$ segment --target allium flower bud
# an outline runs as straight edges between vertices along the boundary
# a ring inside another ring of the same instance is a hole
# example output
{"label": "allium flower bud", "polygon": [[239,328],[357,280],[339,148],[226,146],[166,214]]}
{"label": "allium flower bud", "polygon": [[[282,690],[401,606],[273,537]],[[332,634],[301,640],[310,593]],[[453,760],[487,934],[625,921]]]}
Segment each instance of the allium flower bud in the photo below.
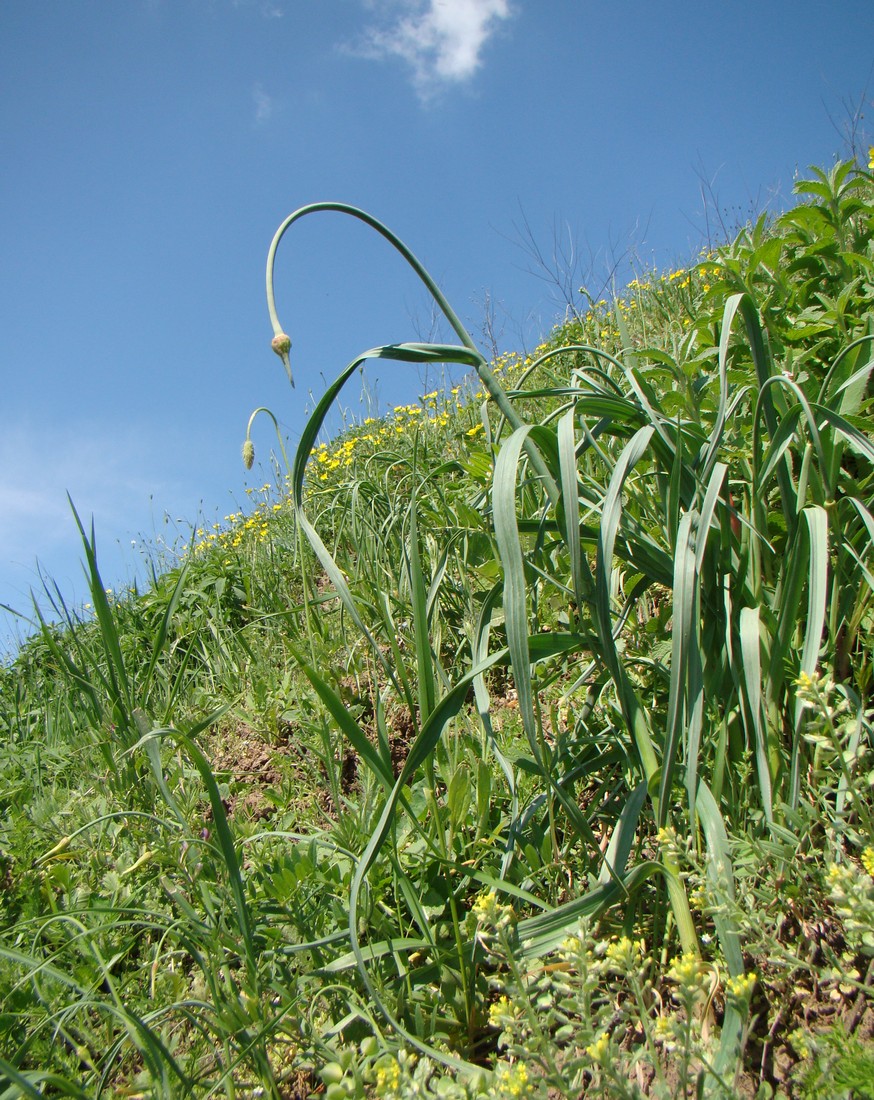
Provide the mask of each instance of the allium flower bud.
{"label": "allium flower bud", "polygon": [[271,346],[275,353],[281,358],[291,384],[294,388],[294,383],[290,363],[289,353],[291,348],[291,339],[286,333],[279,333],[271,340]]}
{"label": "allium flower bud", "polygon": [[254,462],[255,452],[254,446],[250,439],[247,438],[242,446],[242,458],[244,466],[249,471],[252,467]]}
{"label": "allium flower bud", "polygon": [[291,339],[286,333],[279,333],[271,340],[271,346],[275,353],[281,357],[288,355],[291,347]]}

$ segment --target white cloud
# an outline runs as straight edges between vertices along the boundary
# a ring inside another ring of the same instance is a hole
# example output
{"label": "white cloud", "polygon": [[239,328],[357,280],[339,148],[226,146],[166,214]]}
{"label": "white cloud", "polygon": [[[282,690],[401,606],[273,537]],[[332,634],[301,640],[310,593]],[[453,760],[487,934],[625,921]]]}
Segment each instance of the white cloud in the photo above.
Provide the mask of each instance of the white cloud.
{"label": "white cloud", "polygon": [[399,57],[411,67],[415,85],[422,98],[428,99],[443,85],[469,80],[480,66],[483,48],[502,22],[512,15],[510,0],[397,0],[382,9],[393,14],[386,25],[370,26],[355,51],[361,55],[376,59]]}
{"label": "white cloud", "polygon": [[[137,561],[131,559],[130,541],[134,533],[150,534],[154,527],[153,500],[185,511],[182,501],[197,502],[196,474],[184,484],[169,458],[191,443],[149,426],[126,424],[123,429],[81,424],[78,429],[30,424],[6,428],[0,439],[0,515],[0,602],[21,609],[29,607],[28,588],[40,589],[37,560],[46,568],[49,577],[58,579],[66,593],[75,589],[82,596],[82,546],[67,496],[68,491],[87,531],[95,520],[99,554],[107,584],[129,573]],[[0,657],[3,652],[3,617],[0,613]],[[126,539],[127,555],[123,555],[117,544],[120,538]]]}
{"label": "white cloud", "polygon": [[0,557],[22,554],[44,545],[51,546],[67,538],[74,525],[67,497],[68,491],[75,502],[88,513],[93,511],[114,519],[123,515],[131,498],[148,494],[152,488],[149,477],[137,471],[147,470],[151,447],[144,431],[127,426],[123,451],[116,431],[91,428],[78,432],[54,427],[52,431],[43,431],[32,426],[8,429],[0,446],[0,508],[5,519],[0,531]]}
{"label": "white cloud", "polygon": [[270,118],[273,110],[273,99],[265,90],[259,82],[253,87],[252,96],[255,108],[255,120],[258,125],[265,125]]}

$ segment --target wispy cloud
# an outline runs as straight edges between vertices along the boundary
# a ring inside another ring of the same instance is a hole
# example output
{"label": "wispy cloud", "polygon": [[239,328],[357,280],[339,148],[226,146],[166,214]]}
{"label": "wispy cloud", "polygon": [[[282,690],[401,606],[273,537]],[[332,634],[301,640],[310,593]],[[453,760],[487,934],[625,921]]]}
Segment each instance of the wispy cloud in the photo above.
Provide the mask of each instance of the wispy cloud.
{"label": "wispy cloud", "polygon": [[500,25],[512,15],[510,0],[394,0],[377,6],[370,1],[367,6],[383,13],[381,21],[367,28],[362,38],[352,49],[359,55],[375,59],[400,58],[410,66],[416,90],[423,99],[428,99],[448,84],[465,82],[471,78],[481,65],[483,49]]}
{"label": "wispy cloud", "polygon": [[266,124],[272,115],[273,107],[273,100],[260,83],[257,83],[252,90],[252,95],[255,111],[255,120],[258,125],[262,125]]}
{"label": "wispy cloud", "polygon": [[[185,511],[199,499],[196,476],[188,483],[181,481],[169,457],[179,452],[184,443],[171,432],[163,436],[151,427],[127,424],[124,431],[93,425],[72,430],[54,424],[50,429],[31,424],[7,428],[0,442],[0,513],[4,518],[0,528],[0,602],[20,608],[28,607],[27,592],[32,585],[39,589],[38,559],[51,576],[63,581],[63,586],[81,581],[82,548],[67,496],[68,491],[87,528],[94,516],[107,583],[130,572],[133,535],[149,535],[154,528],[153,501]],[[0,614],[0,655],[3,650],[3,618]],[[122,538],[127,548],[127,560],[116,543]]]}
{"label": "wispy cloud", "polygon": [[[120,448],[118,432],[93,427],[75,432],[56,427],[49,433],[29,425],[7,430],[0,446],[0,505],[5,522],[0,529],[0,558],[23,553],[41,545],[52,545],[65,538],[73,526],[66,492],[88,512],[94,511],[107,519],[119,521],[132,497],[148,496],[155,487],[148,476],[138,472],[155,466],[145,429],[127,426],[124,451]],[[166,470],[162,470],[155,480],[158,487],[165,483]]]}

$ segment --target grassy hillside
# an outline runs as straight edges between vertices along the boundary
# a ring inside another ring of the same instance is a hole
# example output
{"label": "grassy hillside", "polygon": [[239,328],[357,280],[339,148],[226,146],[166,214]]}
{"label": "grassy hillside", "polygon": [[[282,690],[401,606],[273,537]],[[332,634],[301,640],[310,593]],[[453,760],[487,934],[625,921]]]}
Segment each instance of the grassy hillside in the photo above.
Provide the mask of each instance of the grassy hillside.
{"label": "grassy hillside", "polygon": [[[82,530],[92,603],[80,613],[55,600],[62,625],[46,622],[0,679],[0,1096],[271,1097],[874,1096],[874,862],[872,728],[874,477],[870,382],[874,356],[874,177],[851,162],[798,183],[799,204],[771,224],[764,218],[690,269],[639,277],[613,302],[591,300],[532,354],[487,363],[424,270],[388,230],[361,213],[421,274],[459,342],[374,348],[344,370],[313,413],[288,472],[288,495],[271,495],[220,530],[198,531],[183,566],[122,597],[104,590],[92,532]],[[319,430],[344,381],[370,357],[467,367],[470,381],[318,444]],[[270,297],[276,349],[290,371],[288,343]]]}

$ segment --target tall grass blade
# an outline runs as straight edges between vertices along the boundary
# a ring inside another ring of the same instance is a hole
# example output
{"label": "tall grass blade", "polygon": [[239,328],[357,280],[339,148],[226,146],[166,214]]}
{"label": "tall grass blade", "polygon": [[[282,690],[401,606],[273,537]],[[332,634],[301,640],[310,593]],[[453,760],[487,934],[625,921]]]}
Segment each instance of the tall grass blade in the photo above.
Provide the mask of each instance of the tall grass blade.
{"label": "tall grass blade", "polygon": [[739,624],[743,682],[745,689],[744,719],[749,728],[754,749],[761,797],[766,818],[769,823],[773,823],[773,795],[768,742],[762,685],[761,658],[760,612],[758,607],[745,607],[741,609]]}
{"label": "tall grass blade", "polygon": [[415,642],[420,721],[425,722],[436,706],[436,688],[430,640],[428,602],[422,567],[418,533],[416,495],[414,491],[410,507],[410,526],[408,558],[411,592],[411,600]]}
{"label": "tall grass blade", "polygon": [[129,723],[133,708],[133,698],[123,657],[116,623],[97,564],[94,524],[92,519],[90,540],[86,533],[81,520],[71,498],[68,493],[68,500],[81,536],[86,556],[88,581],[96,617],[100,628],[100,635],[107,657],[107,673],[115,700],[124,708],[120,717],[125,724]]}
{"label": "tall grass blade", "polygon": [[574,436],[575,413],[570,409],[561,419],[558,426],[558,439],[561,481],[561,498],[564,523],[563,532],[569,555],[574,598],[578,614],[582,614],[583,605],[591,594],[591,576],[584,578],[584,567],[588,573],[588,566],[583,556],[580,541],[580,515],[576,451]]}
{"label": "tall grass blade", "polygon": [[503,602],[508,644],[518,698],[520,714],[532,755],[545,775],[547,770],[538,740],[531,682],[530,667],[527,590],[525,578],[525,567],[516,515],[516,484],[522,451],[529,429],[521,428],[513,432],[502,446],[495,464],[492,498],[496,541],[503,569]]}
{"label": "tall grass blade", "polygon": [[27,1097],[33,1100],[45,1100],[46,1095],[57,1095],[74,1097],[80,1100],[89,1100],[89,1095],[74,1083],[52,1072],[40,1071],[28,1071],[22,1073],[0,1057],[0,1087],[7,1086],[0,1094],[0,1100],[17,1100],[21,1097]]}
{"label": "tall grass blade", "polygon": [[[509,822],[501,867],[501,879],[506,876],[513,858],[519,813],[519,801],[514,770],[509,760],[501,751],[496,739],[491,718],[490,699],[483,672],[478,672],[472,679],[476,705],[487,743],[505,778],[510,797]],[[503,596],[503,586],[498,582],[486,595],[481,607],[472,643],[472,662],[475,669],[482,668],[488,656],[490,630],[492,618]]]}
{"label": "tall grass blade", "polygon": [[[697,793],[697,813],[703,828],[708,854],[707,874],[718,900],[714,914],[714,924],[729,974],[735,978],[745,973],[740,934],[731,914],[735,894],[729,842],[723,819],[715,800],[707,785],[702,780]],[[723,1020],[720,1043],[714,1064],[715,1073],[721,1076],[735,1066],[740,1053],[743,1038],[744,1020],[736,1007],[728,1002]]]}
{"label": "tall grass blade", "polygon": [[[787,411],[784,402],[775,403],[774,391],[768,381],[774,376],[772,359],[753,299],[746,293],[731,295],[726,303],[723,324],[730,327],[736,314],[740,312],[744,322],[756,373],[761,404],[769,434],[772,438],[776,435],[780,422],[786,417]],[[785,461],[778,464],[776,470],[784,519],[789,531],[794,530],[795,516],[792,504],[794,497],[789,469]]]}
{"label": "tall grass blade", "polygon": [[624,874],[626,865],[633,846],[639,817],[647,796],[647,785],[641,782],[630,794],[623,807],[604,855],[603,865],[598,880],[601,884],[606,884],[617,879]]}
{"label": "tall grass blade", "polygon": [[809,560],[807,612],[800,666],[800,671],[812,677],[818,664],[826,615],[829,560],[829,546],[828,517],[825,509],[817,506],[811,506],[804,509],[803,515],[806,521],[810,549]]}
{"label": "tall grass blade", "polygon": [[673,614],[672,647],[667,719],[658,795],[658,827],[663,827],[666,823],[670,807],[674,773],[678,763],[679,752],[688,722],[686,688],[690,677],[691,651],[697,643],[694,634],[694,613],[697,603],[697,579],[695,564],[694,532],[698,515],[694,511],[683,514],[677,534],[673,591]]}
{"label": "tall grass blade", "polygon": [[659,765],[645,712],[620,660],[613,634],[612,613],[610,599],[610,583],[614,550],[622,513],[621,496],[627,476],[646,452],[655,430],[651,425],[638,430],[622,451],[612,474],[602,508],[596,560],[594,614],[599,640],[599,653],[613,679],[621,710],[639,757],[644,775],[648,782],[655,774]]}

